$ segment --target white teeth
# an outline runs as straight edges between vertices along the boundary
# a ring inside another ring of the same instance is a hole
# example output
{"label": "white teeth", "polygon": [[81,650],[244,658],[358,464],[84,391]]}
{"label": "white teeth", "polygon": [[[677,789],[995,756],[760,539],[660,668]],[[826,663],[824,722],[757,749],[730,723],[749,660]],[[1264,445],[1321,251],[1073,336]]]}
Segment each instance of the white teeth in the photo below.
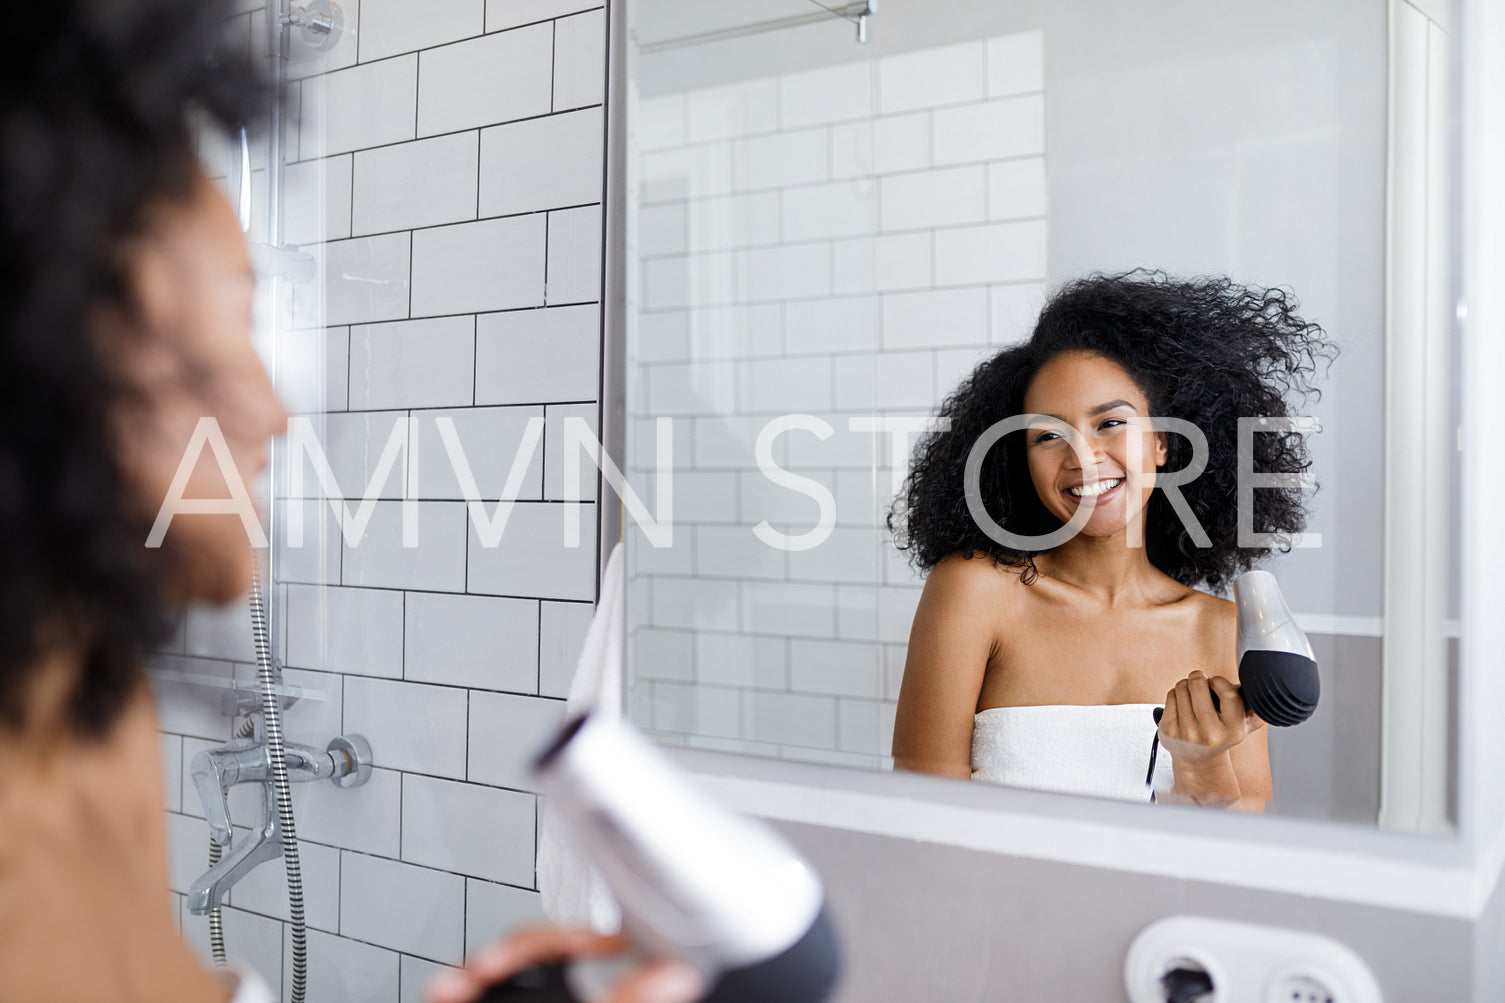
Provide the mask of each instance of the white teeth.
{"label": "white teeth", "polygon": [[1119,478],[1108,480],[1101,480],[1089,485],[1068,489],[1069,493],[1076,497],[1095,497],[1103,494],[1121,484],[1124,478]]}

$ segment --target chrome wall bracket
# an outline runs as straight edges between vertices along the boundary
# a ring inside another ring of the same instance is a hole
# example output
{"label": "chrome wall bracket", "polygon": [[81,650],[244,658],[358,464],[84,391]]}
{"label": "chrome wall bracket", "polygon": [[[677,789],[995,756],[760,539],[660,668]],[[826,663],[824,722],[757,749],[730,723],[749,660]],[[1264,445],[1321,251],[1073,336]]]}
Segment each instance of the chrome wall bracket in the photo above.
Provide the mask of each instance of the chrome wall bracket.
{"label": "chrome wall bracket", "polygon": [[280,19],[285,27],[297,27],[304,42],[316,50],[327,51],[337,44],[343,29],[343,14],[339,5],[332,0],[312,0],[306,6],[293,8]]}

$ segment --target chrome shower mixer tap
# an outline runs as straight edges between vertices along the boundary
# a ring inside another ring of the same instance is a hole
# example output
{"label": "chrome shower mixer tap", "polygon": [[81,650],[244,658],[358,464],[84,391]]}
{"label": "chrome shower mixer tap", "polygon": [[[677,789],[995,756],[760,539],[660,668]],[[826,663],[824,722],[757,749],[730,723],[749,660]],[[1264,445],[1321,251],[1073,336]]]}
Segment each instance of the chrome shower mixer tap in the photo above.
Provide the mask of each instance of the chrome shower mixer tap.
{"label": "chrome shower mixer tap", "polygon": [[[213,842],[230,850],[193,883],[188,895],[188,908],[194,915],[204,915],[220,905],[231,887],[259,864],[282,855],[282,832],[274,802],[272,770],[268,747],[258,725],[257,734],[197,753],[189,769],[210,829]],[[372,758],[369,744],[359,734],[332,738],[324,750],[296,743],[284,743],[288,778],[294,782],[328,780],[340,788],[362,786],[370,777]],[[243,783],[257,784],[257,817],[248,833],[236,839],[233,833],[228,796],[230,788]]]}

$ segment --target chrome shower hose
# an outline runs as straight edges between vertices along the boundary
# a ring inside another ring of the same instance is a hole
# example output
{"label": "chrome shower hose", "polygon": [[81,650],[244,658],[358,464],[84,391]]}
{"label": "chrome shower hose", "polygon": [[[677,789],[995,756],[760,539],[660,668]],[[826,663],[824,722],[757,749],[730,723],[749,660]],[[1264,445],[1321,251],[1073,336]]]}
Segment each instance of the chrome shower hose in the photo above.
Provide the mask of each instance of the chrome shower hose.
{"label": "chrome shower hose", "polygon": [[[252,550],[253,574],[249,602],[268,757],[270,762],[288,886],[289,911],[292,933],[292,990],[289,1003],[305,1003],[307,972],[307,939],[301,869],[282,730],[280,698],[277,691],[279,681],[272,657],[259,555]],[[225,965],[226,959],[221,911],[216,908],[209,913],[209,932],[212,955],[216,964]],[[249,719],[234,733],[237,738],[250,737],[254,729]],[[210,866],[219,861],[222,849],[211,837]]]}
{"label": "chrome shower hose", "polygon": [[281,833],[289,896],[289,911],[292,930],[292,990],[290,1003],[304,1003],[306,990],[306,930],[300,860],[282,730],[280,700],[272,657],[265,600],[262,588],[259,556],[253,550],[253,570],[250,606],[267,747],[272,771],[274,792]]}

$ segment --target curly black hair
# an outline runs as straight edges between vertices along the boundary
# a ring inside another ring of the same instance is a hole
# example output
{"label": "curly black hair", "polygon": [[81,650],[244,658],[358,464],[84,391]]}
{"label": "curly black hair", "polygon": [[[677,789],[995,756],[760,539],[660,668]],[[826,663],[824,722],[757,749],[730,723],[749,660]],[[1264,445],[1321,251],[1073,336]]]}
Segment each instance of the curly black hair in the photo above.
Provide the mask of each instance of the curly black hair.
{"label": "curly black hair", "polygon": [[[927,571],[950,553],[986,554],[999,564],[1020,569],[1026,585],[1036,579],[1035,552],[1010,549],[986,534],[971,517],[963,491],[965,463],[975,441],[993,424],[1022,412],[1026,391],[1040,367],[1063,352],[1083,351],[1107,358],[1122,366],[1144,392],[1153,416],[1190,420],[1206,434],[1209,451],[1205,472],[1179,489],[1212,543],[1198,548],[1162,490],[1154,490],[1147,507],[1144,541],[1150,562],[1178,582],[1218,592],[1270,551],[1237,546],[1237,451],[1238,417],[1288,417],[1288,398],[1316,399],[1320,394],[1312,382],[1319,360],[1334,361],[1338,351],[1319,326],[1298,316],[1295,296],[1282,290],[1241,285],[1224,276],[1178,280],[1158,271],[1137,270],[1117,275],[1095,274],[1066,284],[1046,304],[1030,339],[985,361],[945,399],[938,414],[951,424],[919,438],[908,478],[888,514],[887,525],[915,568]],[[989,452],[981,467],[980,488],[991,515],[1006,530],[1017,535],[1039,536],[1063,525],[1040,500],[1028,473],[1022,435],[1011,435]],[[1299,488],[1254,490],[1253,531],[1289,536],[1302,531],[1309,513]],[[1253,436],[1254,471],[1292,474],[1309,470],[1311,462],[1304,436],[1289,432]],[[1181,470],[1190,461],[1192,446],[1183,436],[1167,434],[1166,472]]]}
{"label": "curly black hair", "polygon": [[83,675],[70,699],[70,722],[84,737],[102,735],[141,683],[140,655],[160,643],[175,619],[165,589],[164,553],[143,547],[149,527],[130,509],[109,420],[128,389],[107,364],[97,320],[104,312],[133,317],[133,295],[126,269],[128,243],[143,232],[149,209],[187,195],[195,178],[196,150],[190,115],[227,128],[261,121],[271,95],[243,37],[237,47],[226,33],[224,6],[203,0],[56,0],[9,9],[0,46],[0,291],[0,403],[5,427],[0,437],[0,724],[12,728],[24,725],[25,692],[39,662],[60,636],[85,648]]}

